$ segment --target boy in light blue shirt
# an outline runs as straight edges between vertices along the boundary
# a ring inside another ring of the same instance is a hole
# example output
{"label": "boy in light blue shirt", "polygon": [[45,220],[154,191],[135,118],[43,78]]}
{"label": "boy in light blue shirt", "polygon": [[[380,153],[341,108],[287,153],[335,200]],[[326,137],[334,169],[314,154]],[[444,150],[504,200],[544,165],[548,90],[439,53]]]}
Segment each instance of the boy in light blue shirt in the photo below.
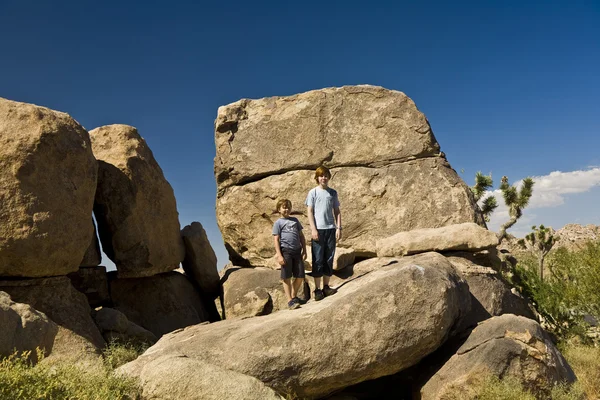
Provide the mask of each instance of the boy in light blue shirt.
{"label": "boy in light blue shirt", "polygon": [[[307,212],[311,229],[312,273],[315,280],[315,288],[314,297],[317,302],[328,296],[335,294],[337,290],[329,287],[329,282],[333,272],[333,261],[335,253],[336,241],[341,239],[342,229],[340,206],[337,191],[327,186],[332,174],[326,166],[321,166],[316,169],[314,178],[318,186],[310,190],[306,200]],[[323,281],[323,289],[321,289],[321,277]]]}
{"label": "boy in light blue shirt", "polygon": [[[284,291],[288,301],[288,308],[293,309],[300,307],[301,302],[297,296],[300,285],[304,282],[305,277],[304,264],[306,257],[306,244],[302,230],[303,228],[298,219],[289,216],[292,210],[292,204],[290,200],[286,199],[282,199],[277,202],[276,207],[281,216],[274,224],[272,232],[274,239],[277,260],[281,267],[281,277],[283,284]],[[294,278],[293,285],[291,280],[292,276]]]}

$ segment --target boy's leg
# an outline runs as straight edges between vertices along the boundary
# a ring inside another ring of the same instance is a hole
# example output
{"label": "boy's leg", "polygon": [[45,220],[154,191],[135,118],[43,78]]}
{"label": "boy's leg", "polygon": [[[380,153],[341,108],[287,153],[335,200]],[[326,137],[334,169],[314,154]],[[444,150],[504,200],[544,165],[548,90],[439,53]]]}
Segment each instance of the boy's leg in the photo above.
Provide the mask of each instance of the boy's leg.
{"label": "boy's leg", "polygon": [[292,299],[293,298],[292,293],[292,285],[291,278],[287,278],[289,279],[284,279],[282,280],[284,292],[286,296],[288,302],[290,302]]}
{"label": "boy's leg", "polygon": [[293,258],[293,267],[292,272],[294,279],[292,285],[292,298],[299,302],[298,296],[298,292],[300,285],[304,283],[305,273],[304,266],[304,262],[301,253],[296,253]]}
{"label": "boy's leg", "polygon": [[336,243],[335,236],[335,229],[330,229],[325,236],[324,256],[323,281],[323,288],[326,295],[331,295],[336,293],[337,291],[334,289],[329,288],[329,282],[331,277],[333,273],[333,263],[335,252]]}
{"label": "boy's leg", "polygon": [[324,238],[323,231],[319,229],[319,238],[317,241],[313,240],[311,244],[312,256],[312,273],[315,283],[315,288],[314,297],[315,301],[321,301],[324,297],[323,293],[321,289],[321,279],[323,275],[324,259]]}
{"label": "boy's leg", "polygon": [[292,285],[292,298],[296,298],[298,294],[299,289],[304,280],[303,278],[294,278]]}

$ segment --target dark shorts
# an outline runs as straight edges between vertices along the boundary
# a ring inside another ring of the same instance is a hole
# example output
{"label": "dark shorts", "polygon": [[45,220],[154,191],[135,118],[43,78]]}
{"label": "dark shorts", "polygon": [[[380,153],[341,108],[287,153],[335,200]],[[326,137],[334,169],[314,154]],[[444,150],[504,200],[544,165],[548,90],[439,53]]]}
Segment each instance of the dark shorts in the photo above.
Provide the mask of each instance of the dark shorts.
{"label": "dark shorts", "polygon": [[296,278],[305,278],[305,273],[304,262],[302,258],[302,254],[300,250],[295,251],[282,248],[282,254],[285,261],[285,265],[281,266],[281,279],[288,279],[293,277]]}
{"label": "dark shorts", "polygon": [[318,233],[319,237],[318,241],[312,240],[311,246],[312,254],[312,276],[316,278],[324,276],[332,276],[333,272],[333,262],[335,253],[336,239],[336,228],[332,229],[318,229]]}

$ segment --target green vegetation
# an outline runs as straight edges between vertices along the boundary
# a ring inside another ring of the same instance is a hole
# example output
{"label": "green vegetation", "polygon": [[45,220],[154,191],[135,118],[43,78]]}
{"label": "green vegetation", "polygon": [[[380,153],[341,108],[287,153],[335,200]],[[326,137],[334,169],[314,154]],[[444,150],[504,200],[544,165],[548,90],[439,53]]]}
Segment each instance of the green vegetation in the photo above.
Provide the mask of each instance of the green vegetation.
{"label": "green vegetation", "polygon": [[[506,176],[501,177],[500,189],[503,195],[504,201],[509,211],[509,220],[500,226],[500,230],[497,234],[499,244],[506,235],[506,231],[515,224],[522,215],[523,209],[527,206],[532,195],[534,182],[532,178],[528,177],[523,180],[520,191],[514,185],[510,185]],[[487,191],[493,186],[493,181],[491,175],[484,175],[478,171],[475,178],[475,185],[470,188],[477,202],[479,202]],[[489,221],[491,213],[498,207],[495,197],[490,195],[483,199],[481,205],[481,211],[486,221]]]}
{"label": "green vegetation", "polygon": [[129,362],[134,360],[146,350],[149,346],[149,344],[141,343],[130,343],[110,342],[107,347],[103,351],[103,359],[105,366],[108,370],[113,370]]}
{"label": "green vegetation", "polygon": [[[133,354],[130,349],[122,351],[119,346],[111,345],[108,349],[109,358],[105,358],[105,368],[88,368],[84,369],[72,364],[41,362],[34,364],[30,361],[29,352],[25,352],[21,354],[16,353],[0,361],[0,400],[24,400],[61,400],[65,399],[82,400],[131,400],[139,398],[140,390],[134,380],[113,373],[113,366],[124,361]],[[43,353],[38,351],[38,359],[43,360]],[[127,353],[127,357],[122,356]]]}
{"label": "green vegetation", "polygon": [[556,242],[560,238],[555,235],[555,231],[551,228],[547,228],[540,224],[539,229],[535,226],[532,227],[532,232],[528,234],[525,238],[518,241],[519,245],[529,250],[536,255],[538,259],[540,279],[543,281],[544,277],[544,264],[545,258]]}
{"label": "green vegetation", "polygon": [[581,250],[575,251],[560,248],[549,255],[547,265],[549,272],[544,280],[539,274],[535,259],[531,258],[521,258],[514,272],[513,283],[517,285],[521,291],[533,301],[537,310],[543,318],[545,327],[558,335],[563,341],[576,334],[586,341],[585,332],[587,327],[584,321],[586,315],[600,320],[600,242],[589,242]]}

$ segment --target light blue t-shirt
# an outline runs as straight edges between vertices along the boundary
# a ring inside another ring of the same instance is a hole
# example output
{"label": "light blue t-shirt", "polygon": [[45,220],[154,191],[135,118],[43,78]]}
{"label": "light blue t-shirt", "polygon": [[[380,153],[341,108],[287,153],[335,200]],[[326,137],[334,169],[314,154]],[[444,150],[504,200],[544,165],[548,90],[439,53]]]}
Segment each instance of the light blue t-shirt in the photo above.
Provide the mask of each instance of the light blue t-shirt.
{"label": "light blue t-shirt", "polygon": [[340,205],[337,192],[331,188],[323,189],[318,186],[309,191],[305,204],[313,208],[316,227],[318,229],[335,229],[336,227],[333,209],[339,207]]}
{"label": "light blue t-shirt", "polygon": [[272,234],[280,236],[280,245],[282,249],[284,248],[292,250],[298,250],[302,248],[302,245],[300,239],[301,231],[303,228],[298,219],[292,217],[287,218],[280,218],[274,223],[273,227]]}

